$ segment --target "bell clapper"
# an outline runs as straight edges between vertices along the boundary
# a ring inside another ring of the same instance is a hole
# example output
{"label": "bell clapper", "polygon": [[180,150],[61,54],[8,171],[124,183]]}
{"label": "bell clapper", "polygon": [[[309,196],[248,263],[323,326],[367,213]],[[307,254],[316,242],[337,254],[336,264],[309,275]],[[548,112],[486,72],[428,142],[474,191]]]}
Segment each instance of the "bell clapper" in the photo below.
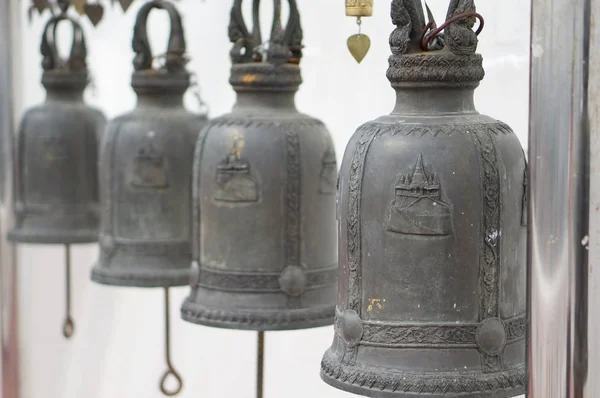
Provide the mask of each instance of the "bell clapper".
{"label": "bell clapper", "polygon": [[65,320],[63,326],[63,334],[66,339],[70,339],[74,333],[74,323],[71,314],[71,258],[70,245],[66,243],[65,247],[66,263],[66,282],[65,286],[66,300],[66,315]]}
{"label": "bell clapper", "polygon": [[[183,381],[181,376],[174,368],[171,361],[170,338],[170,311],[169,288],[165,288],[165,339],[166,357],[167,369],[161,379],[160,384],[160,391],[166,396],[174,396],[180,393],[183,387]],[[168,390],[166,385],[168,377],[172,375],[175,379],[177,384],[173,390]]]}
{"label": "bell clapper", "polygon": [[351,54],[359,64],[360,64],[367,54],[371,45],[370,37],[362,33],[362,17],[368,17],[372,16],[373,10],[373,0],[346,0],[346,15],[349,16],[356,17],[356,22],[358,26],[358,33],[349,37],[347,43],[348,48]]}
{"label": "bell clapper", "polygon": [[263,398],[263,392],[264,370],[264,331],[258,332],[257,349],[257,398]]}

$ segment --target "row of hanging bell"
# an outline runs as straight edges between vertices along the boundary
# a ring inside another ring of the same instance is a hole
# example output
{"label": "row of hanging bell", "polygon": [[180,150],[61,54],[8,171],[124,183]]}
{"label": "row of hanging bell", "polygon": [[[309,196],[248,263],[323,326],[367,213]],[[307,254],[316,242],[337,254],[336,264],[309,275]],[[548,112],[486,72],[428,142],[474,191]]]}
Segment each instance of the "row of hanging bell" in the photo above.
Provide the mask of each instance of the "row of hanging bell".
{"label": "row of hanging bell", "polygon": [[[83,93],[88,83],[88,72],[86,64],[87,53],[84,35],[80,24],[66,15],[66,6],[62,13],[51,18],[44,27],[41,46],[43,74],[42,83],[47,93],[45,103],[28,110],[22,119],[17,140],[15,177],[15,196],[16,226],[7,236],[10,241],[19,243],[66,245],[66,317],[63,328],[64,337],[70,338],[74,332],[74,324],[70,311],[70,273],[71,263],[70,248],[71,244],[92,243],[97,241],[99,218],[97,161],[98,157],[98,147],[106,122],[101,112],[86,106],[83,100]],[[60,59],[56,44],[56,33],[58,25],[65,20],[73,26],[73,43],[68,59]]]}
{"label": "row of hanging bell", "polygon": [[[391,16],[396,28],[390,36],[391,54],[387,75],[398,97],[392,113],[360,126],[347,148],[339,179],[339,220],[340,288],[336,313],[334,342],[322,359],[322,380],[339,389],[371,397],[509,397],[525,393],[526,265],[527,164],[519,140],[508,125],[477,112],[473,100],[474,91],[484,76],[481,55],[475,53],[484,19],[476,12],[473,0],[452,0],[445,23],[438,27],[433,19],[426,25],[421,0],[393,0]],[[473,30],[479,18],[479,30]]]}
{"label": "row of hanging bell", "polygon": [[[183,106],[183,97],[190,85],[190,74],[186,69],[186,46],[181,18],[175,6],[167,1],[153,0],[143,5],[138,13],[134,29],[133,46],[135,53],[132,87],[137,95],[137,106],[133,111],[113,120],[108,124],[100,155],[100,201],[101,205],[100,256],[92,271],[92,281],[107,285],[165,289],[166,354],[168,368],[161,381],[160,388],[165,395],[176,395],[182,389],[183,380],[171,363],[169,327],[169,287],[189,285],[190,275],[192,223],[192,192],[191,188],[194,147],[199,133],[207,121],[206,116],[189,113]],[[171,28],[167,51],[163,65],[155,66],[147,34],[147,18],[153,9],[165,10],[170,18]],[[178,385],[173,389],[167,389],[168,376],[174,376]]]}

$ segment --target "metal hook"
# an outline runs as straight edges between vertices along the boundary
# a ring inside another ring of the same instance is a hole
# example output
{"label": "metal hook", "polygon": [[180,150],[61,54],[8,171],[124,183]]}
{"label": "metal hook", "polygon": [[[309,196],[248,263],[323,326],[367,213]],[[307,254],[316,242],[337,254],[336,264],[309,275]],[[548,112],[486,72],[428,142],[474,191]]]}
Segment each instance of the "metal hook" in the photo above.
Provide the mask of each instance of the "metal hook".
{"label": "metal hook", "polygon": [[[460,14],[448,19],[439,27],[435,28],[435,21],[430,21],[423,30],[421,36],[420,40],[421,46],[421,50],[428,51],[428,46],[431,41],[436,37],[447,27],[452,23],[465,19],[473,17],[477,18],[480,22],[479,26],[476,32],[475,32],[478,36],[482,31],[484,27],[485,23],[483,16],[476,12],[469,12]],[[430,34],[426,33],[433,28]]]}
{"label": "metal hook", "polygon": [[[166,396],[174,396],[180,393],[183,387],[183,381],[181,376],[174,368],[171,361],[170,338],[170,311],[169,288],[165,288],[165,325],[166,357],[167,369],[162,377],[160,381],[160,391]],[[167,390],[166,382],[169,376],[173,376],[177,383],[175,390]]]}
{"label": "metal hook", "polygon": [[66,243],[65,247],[66,251],[66,315],[65,320],[63,326],[63,334],[66,339],[70,339],[74,333],[74,322],[71,316],[71,260],[70,245]]}

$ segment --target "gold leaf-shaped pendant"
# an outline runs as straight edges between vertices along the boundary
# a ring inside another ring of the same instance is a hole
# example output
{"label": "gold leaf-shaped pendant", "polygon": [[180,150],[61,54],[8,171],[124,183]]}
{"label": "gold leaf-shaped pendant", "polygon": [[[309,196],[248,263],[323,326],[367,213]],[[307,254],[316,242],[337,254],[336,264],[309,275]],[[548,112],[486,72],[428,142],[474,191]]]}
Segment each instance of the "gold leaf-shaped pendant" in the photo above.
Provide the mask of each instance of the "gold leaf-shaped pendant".
{"label": "gold leaf-shaped pendant", "polygon": [[85,12],[90,20],[94,26],[97,26],[99,22],[100,22],[102,18],[104,13],[104,9],[102,5],[100,4],[88,4],[86,5],[85,6]]}
{"label": "gold leaf-shaped pendant", "polygon": [[33,7],[35,7],[40,14],[47,8],[49,8],[49,5],[47,0],[34,0],[33,3]]}
{"label": "gold leaf-shaped pendant", "polygon": [[367,54],[370,48],[371,44],[370,38],[366,35],[360,33],[350,36],[347,42],[348,47],[352,55],[360,64]]}
{"label": "gold leaf-shaped pendant", "polygon": [[81,15],[84,15],[85,13],[85,7],[87,3],[87,0],[72,0],[72,3],[77,12]]}
{"label": "gold leaf-shaped pendant", "polygon": [[119,0],[119,4],[120,3],[122,8],[124,12],[126,12],[133,2],[133,0]]}

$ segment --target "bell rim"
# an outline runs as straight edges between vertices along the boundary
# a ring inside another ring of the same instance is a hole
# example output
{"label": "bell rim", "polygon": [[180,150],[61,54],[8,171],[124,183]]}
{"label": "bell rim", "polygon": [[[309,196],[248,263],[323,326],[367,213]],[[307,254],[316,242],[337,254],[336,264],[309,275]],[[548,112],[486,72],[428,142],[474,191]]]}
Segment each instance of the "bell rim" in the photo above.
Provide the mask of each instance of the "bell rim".
{"label": "bell rim", "polygon": [[94,282],[105,286],[126,287],[153,288],[162,288],[188,286],[191,275],[191,268],[154,270],[146,269],[135,271],[132,270],[118,271],[104,267],[96,263],[92,268],[90,279]]}
{"label": "bell rim", "polygon": [[15,228],[7,233],[7,240],[14,243],[33,244],[90,244],[98,242],[98,233],[95,229],[82,232],[64,231],[65,232],[55,231],[36,231],[32,232],[18,228]]}
{"label": "bell rim", "polygon": [[192,301],[188,297],[181,306],[181,318],[185,321],[199,325],[234,330],[263,331],[279,331],[308,329],[332,325],[334,320],[335,305],[297,309],[288,309],[267,311],[263,310],[237,310],[213,308],[209,308]]}
{"label": "bell rim", "polygon": [[[444,392],[441,388],[436,388],[436,392],[420,392],[392,391],[386,388],[380,389],[376,384],[378,378],[370,369],[384,370],[384,368],[377,368],[368,366],[360,367],[364,378],[374,382],[373,387],[369,387],[367,382],[361,383],[356,373],[352,374],[347,368],[357,369],[359,367],[349,366],[331,358],[329,350],[325,353],[321,364],[320,377],[327,384],[334,388],[354,394],[376,398],[412,398],[416,397],[429,398],[449,398],[453,397],[468,398],[509,398],[526,393],[525,383],[516,387],[504,388],[498,388],[493,390],[462,392]],[[496,377],[504,381],[511,376],[517,377],[521,380],[526,380],[525,367],[522,365],[506,370],[489,374],[485,373],[475,375],[480,376]],[[416,376],[424,381],[444,374],[442,373],[424,373],[420,374],[412,373],[411,377]],[[394,373],[396,381],[410,374],[399,371]],[[327,371],[326,364],[336,368]],[[450,379],[456,379],[458,375],[446,376]],[[385,385],[393,386],[392,381]]]}

